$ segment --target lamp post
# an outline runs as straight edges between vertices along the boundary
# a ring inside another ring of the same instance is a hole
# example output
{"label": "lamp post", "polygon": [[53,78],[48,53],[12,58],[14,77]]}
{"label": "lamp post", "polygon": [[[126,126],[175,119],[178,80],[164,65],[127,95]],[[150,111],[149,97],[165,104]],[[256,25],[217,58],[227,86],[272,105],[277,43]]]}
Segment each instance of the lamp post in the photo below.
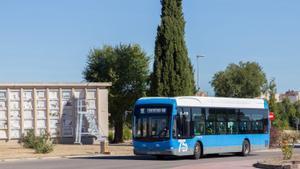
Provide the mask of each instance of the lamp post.
{"label": "lamp post", "polygon": [[202,55],[198,55],[196,56],[197,60],[197,91],[201,90],[200,89],[200,84],[199,71],[199,58],[201,58],[206,57]]}

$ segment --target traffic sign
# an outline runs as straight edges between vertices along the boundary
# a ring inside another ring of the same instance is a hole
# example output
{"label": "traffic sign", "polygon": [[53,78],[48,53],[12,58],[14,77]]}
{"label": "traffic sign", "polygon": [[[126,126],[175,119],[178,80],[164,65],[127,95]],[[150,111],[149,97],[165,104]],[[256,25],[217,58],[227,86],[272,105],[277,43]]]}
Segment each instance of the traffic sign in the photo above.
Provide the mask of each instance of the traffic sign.
{"label": "traffic sign", "polygon": [[270,112],[269,114],[269,118],[272,122],[275,118],[275,116],[274,112]]}

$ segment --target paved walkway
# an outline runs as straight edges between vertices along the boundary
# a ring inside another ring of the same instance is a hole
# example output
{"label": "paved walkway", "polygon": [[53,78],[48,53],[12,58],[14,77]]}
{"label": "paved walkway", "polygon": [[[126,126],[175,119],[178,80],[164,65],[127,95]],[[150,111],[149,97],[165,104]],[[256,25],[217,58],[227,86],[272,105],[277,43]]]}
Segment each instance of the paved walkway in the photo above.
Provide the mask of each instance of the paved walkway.
{"label": "paved walkway", "polygon": [[252,169],[255,167],[251,166],[258,161],[256,160],[239,160],[241,161],[237,161],[231,162],[233,161],[227,162],[219,162],[203,164],[195,164],[184,166],[176,167],[172,169],[197,169],[195,168],[202,169],[223,169],[221,168],[228,169]]}
{"label": "paved walkway", "polygon": [[[68,144],[70,145],[64,144],[56,144],[54,147],[54,151],[48,154],[36,154],[34,150],[32,149],[23,148],[22,145],[15,143],[0,143],[0,161],[4,160],[15,159],[37,158],[61,157],[69,156],[86,155],[99,155],[100,149],[100,145],[78,145]],[[133,153],[132,146],[131,146],[127,144],[112,144],[109,148],[111,152],[112,155],[132,155]]]}

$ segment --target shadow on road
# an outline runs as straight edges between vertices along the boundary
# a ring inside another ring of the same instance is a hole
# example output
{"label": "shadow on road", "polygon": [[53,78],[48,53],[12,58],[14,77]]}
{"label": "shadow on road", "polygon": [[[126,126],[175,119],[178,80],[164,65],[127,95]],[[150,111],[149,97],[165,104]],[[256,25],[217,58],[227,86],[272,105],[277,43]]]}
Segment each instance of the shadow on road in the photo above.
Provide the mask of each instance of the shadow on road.
{"label": "shadow on road", "polygon": [[[152,156],[137,156],[133,155],[123,156],[118,156],[113,155],[109,156],[101,156],[85,157],[75,157],[70,159],[82,159],[99,160],[149,160],[154,161],[152,160],[157,160],[156,157]],[[173,160],[171,159],[175,160],[175,158],[178,159],[175,157],[167,157],[164,159]]]}
{"label": "shadow on road", "polygon": [[[225,153],[227,154],[212,154],[206,155],[202,158],[223,158],[236,157],[245,158],[242,156],[230,153]],[[253,157],[254,156],[258,156],[255,154],[250,154],[247,156]]]}
{"label": "shadow on road", "polygon": [[[140,155],[136,155],[118,156],[113,155],[109,156],[101,156],[83,157],[75,157],[70,159],[81,159],[100,160],[143,160],[158,161],[162,161],[183,160],[193,160],[193,159],[187,156],[180,157],[172,156],[167,156],[162,159],[158,159],[154,156]],[[205,159],[216,158],[216,159],[221,158],[230,158],[237,157],[244,158],[242,157],[237,155],[231,154],[209,154],[211,155],[206,155],[201,158]],[[255,154],[251,154],[248,156],[256,156]]]}

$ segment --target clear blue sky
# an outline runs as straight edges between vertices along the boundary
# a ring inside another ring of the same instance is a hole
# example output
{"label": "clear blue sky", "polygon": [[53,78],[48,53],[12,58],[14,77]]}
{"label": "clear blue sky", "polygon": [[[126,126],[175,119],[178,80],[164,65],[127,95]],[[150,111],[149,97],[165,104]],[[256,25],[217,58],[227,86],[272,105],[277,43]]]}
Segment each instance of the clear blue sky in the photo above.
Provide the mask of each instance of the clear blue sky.
{"label": "clear blue sky", "polygon": [[[67,0],[35,1],[31,0],[25,1],[10,0],[8,1],[0,1],[0,56],[1,60],[0,73],[0,82],[79,82],[83,80],[82,71],[86,64],[86,56],[91,48],[100,47],[105,44],[115,45],[121,43],[139,43],[149,56],[153,57],[156,28],[160,21],[160,0]],[[184,0],[184,11],[186,22],[186,41],[192,64],[196,63],[196,54],[207,56],[201,59],[200,66],[200,79],[201,88],[212,93],[209,82],[215,72],[223,70],[229,63],[243,61],[256,61],[261,64],[268,78],[275,77],[278,87],[278,91],[282,92],[291,89],[299,90],[300,84],[300,67],[300,0],[283,1],[275,0],[253,0],[249,1],[233,0]]]}

